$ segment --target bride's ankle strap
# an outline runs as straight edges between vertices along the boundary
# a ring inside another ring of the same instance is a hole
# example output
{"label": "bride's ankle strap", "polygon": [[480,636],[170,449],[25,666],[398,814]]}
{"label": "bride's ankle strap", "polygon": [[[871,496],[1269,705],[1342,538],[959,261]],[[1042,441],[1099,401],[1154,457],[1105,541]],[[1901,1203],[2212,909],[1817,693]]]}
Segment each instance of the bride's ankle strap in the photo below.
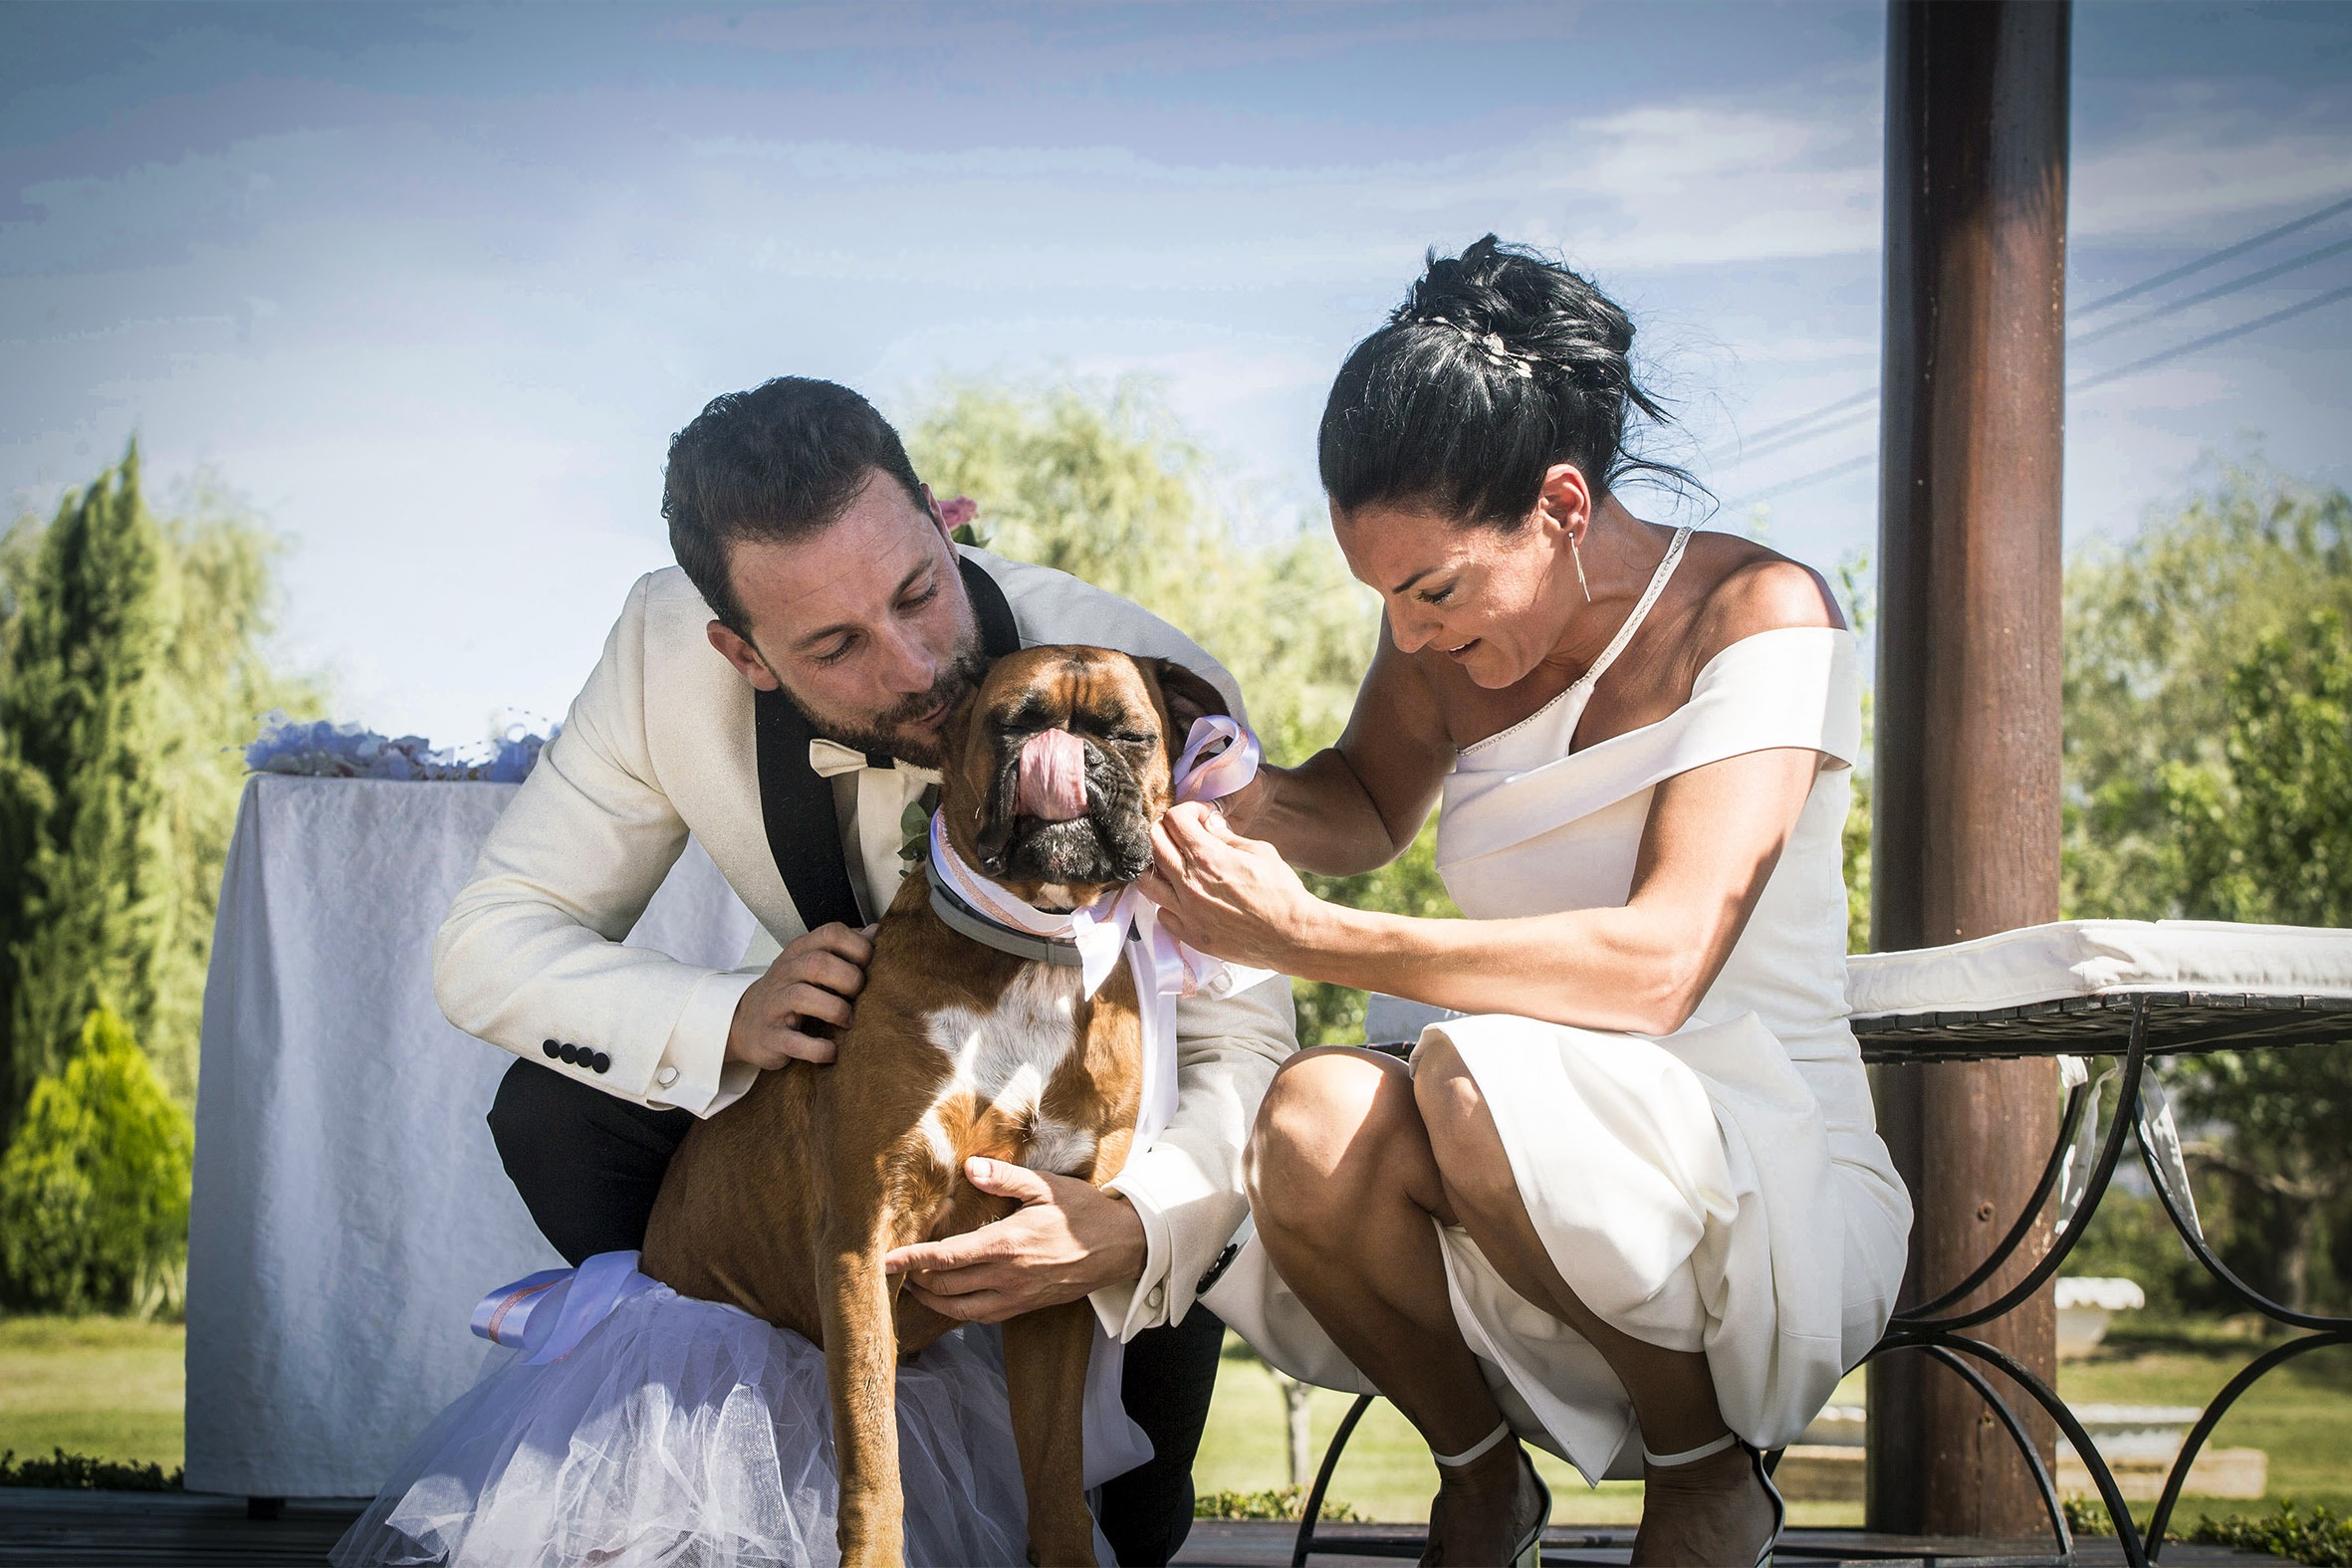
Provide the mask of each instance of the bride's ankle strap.
{"label": "bride's ankle strap", "polygon": [[1732,1448],[1739,1440],[1734,1433],[1727,1431],[1717,1439],[1693,1449],[1670,1455],[1658,1455],[1644,1447],[1642,1453],[1645,1463],[1659,1467],[1674,1467],[1706,1458]]}
{"label": "bride's ankle strap", "polygon": [[1442,1467],[1458,1467],[1470,1464],[1485,1456],[1510,1436],[1511,1428],[1506,1420],[1472,1448],[1455,1455],[1432,1455],[1434,1461]]}

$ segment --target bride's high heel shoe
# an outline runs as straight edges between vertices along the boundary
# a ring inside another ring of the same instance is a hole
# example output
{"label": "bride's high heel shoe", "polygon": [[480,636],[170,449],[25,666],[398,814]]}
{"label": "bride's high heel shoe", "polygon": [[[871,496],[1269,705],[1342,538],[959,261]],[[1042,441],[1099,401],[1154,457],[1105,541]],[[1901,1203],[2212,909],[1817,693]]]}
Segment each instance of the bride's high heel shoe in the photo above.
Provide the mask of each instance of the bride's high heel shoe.
{"label": "bride's high heel shoe", "polygon": [[[1533,1523],[1523,1538],[1516,1544],[1507,1560],[1509,1568],[1539,1568],[1541,1536],[1548,1522],[1551,1506],[1550,1492],[1523,1451],[1519,1455],[1520,1466],[1534,1486],[1539,1504]],[[1512,1435],[1508,1422],[1504,1422],[1472,1448],[1455,1455],[1432,1455],[1433,1460],[1442,1468],[1460,1468],[1475,1462]],[[1425,1555],[1424,1562],[1433,1560]]]}
{"label": "bride's high heel shoe", "polygon": [[1778,1537],[1786,1522],[1786,1504],[1764,1467],[1763,1452],[1728,1431],[1718,1439],[1690,1450],[1670,1455],[1658,1455],[1643,1447],[1644,1465],[1665,1468],[1696,1462],[1737,1447],[1749,1457],[1753,1473],[1773,1509],[1772,1527],[1755,1559],[1755,1568],[1771,1568]]}

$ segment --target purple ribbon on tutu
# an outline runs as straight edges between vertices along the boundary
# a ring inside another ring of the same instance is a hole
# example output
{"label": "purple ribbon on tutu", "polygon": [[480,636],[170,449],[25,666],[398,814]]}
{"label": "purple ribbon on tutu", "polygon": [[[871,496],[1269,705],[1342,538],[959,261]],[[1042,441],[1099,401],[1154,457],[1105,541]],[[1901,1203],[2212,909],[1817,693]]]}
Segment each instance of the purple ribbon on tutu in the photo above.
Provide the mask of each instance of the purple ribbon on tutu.
{"label": "purple ribbon on tutu", "polygon": [[569,1355],[584,1337],[624,1301],[657,1283],[635,1269],[640,1253],[632,1249],[594,1254],[578,1267],[538,1271],[491,1292],[473,1309],[471,1332],[500,1346],[525,1351],[525,1365],[546,1365]]}

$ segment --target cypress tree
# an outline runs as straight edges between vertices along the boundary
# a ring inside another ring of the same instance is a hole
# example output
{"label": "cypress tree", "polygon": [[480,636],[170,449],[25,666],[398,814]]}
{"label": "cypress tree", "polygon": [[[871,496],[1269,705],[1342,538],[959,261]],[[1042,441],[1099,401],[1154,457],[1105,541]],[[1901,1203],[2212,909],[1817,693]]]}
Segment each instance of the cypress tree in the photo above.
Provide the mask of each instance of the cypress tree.
{"label": "cypress tree", "polygon": [[62,505],[18,576],[7,642],[8,667],[0,688],[0,1127],[12,1130],[37,1081],[61,1072],[91,1012],[110,1005],[141,1035],[156,1012],[156,966],[171,938],[170,849],[154,751],[158,676],[169,657],[174,610],[167,543],[143,503],[135,442],[119,464]]}

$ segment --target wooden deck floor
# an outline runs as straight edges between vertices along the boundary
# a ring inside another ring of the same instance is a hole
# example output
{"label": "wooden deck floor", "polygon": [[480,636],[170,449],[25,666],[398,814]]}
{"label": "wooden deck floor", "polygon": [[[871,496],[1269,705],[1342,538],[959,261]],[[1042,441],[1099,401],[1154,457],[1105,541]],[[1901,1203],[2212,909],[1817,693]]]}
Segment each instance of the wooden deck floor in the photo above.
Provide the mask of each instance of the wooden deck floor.
{"label": "wooden deck floor", "polygon": [[[275,1520],[249,1520],[244,1499],[184,1494],[69,1492],[0,1487],[0,1568],[178,1568],[178,1564],[250,1568],[319,1564],[361,1506],[350,1500],[293,1500]],[[1982,1568],[2046,1561],[1989,1541],[1898,1539],[1845,1531],[1793,1531],[1784,1546],[1825,1549],[1832,1555],[1799,1557],[1784,1548],[1780,1561],[1788,1568],[1851,1562],[1871,1568]],[[1185,1568],[1280,1568],[1290,1562],[1294,1525],[1202,1521],[1177,1560]],[[1626,1563],[1626,1532],[1585,1532],[1564,1528],[1547,1535],[1543,1556],[1551,1565]],[[1331,1531],[1335,1553],[1314,1556],[1315,1568],[1372,1568],[1398,1559],[1344,1553],[1346,1542],[1379,1536],[1380,1526],[1336,1526]],[[2162,1557],[2167,1568],[2216,1568],[2225,1564],[2271,1564],[2275,1559],[2202,1547],[2169,1546]],[[2113,1540],[2081,1542],[2078,1565],[2118,1564],[2123,1560]]]}

